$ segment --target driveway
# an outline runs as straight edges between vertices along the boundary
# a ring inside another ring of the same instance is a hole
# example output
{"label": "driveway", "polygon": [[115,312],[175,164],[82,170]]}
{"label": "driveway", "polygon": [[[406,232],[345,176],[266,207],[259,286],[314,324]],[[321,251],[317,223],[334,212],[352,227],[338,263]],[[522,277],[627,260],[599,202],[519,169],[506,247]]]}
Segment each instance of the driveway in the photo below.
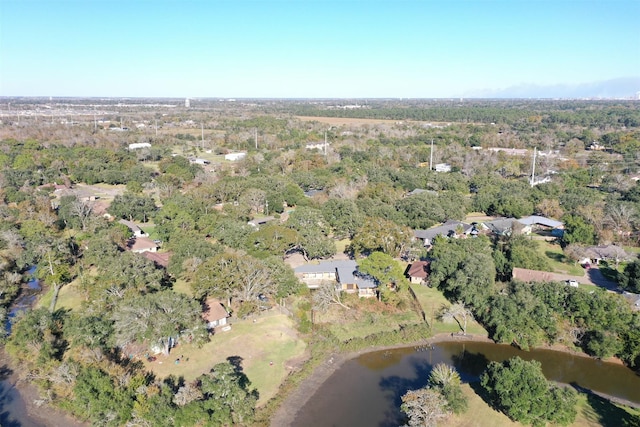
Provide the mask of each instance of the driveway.
{"label": "driveway", "polygon": [[575,280],[582,285],[592,285],[602,287],[613,292],[618,292],[618,283],[610,281],[602,275],[601,271],[596,266],[584,271],[586,272],[583,276],[577,276],[565,274],[551,273],[554,280],[559,281]]}

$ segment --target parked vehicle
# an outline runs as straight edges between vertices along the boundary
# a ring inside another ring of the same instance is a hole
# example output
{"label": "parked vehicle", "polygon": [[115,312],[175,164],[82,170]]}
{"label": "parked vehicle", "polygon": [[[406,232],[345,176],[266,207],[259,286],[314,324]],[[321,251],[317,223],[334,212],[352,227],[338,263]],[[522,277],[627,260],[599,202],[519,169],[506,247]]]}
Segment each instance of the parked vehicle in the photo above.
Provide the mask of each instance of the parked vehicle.
{"label": "parked vehicle", "polygon": [[575,280],[567,280],[566,283],[568,286],[575,287],[579,287],[579,283]]}

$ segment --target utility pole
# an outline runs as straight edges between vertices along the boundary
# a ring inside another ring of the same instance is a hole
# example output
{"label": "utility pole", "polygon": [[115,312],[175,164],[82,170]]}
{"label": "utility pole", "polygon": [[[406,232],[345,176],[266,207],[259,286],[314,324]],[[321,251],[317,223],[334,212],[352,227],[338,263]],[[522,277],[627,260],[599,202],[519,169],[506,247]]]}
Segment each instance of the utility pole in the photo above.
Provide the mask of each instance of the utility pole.
{"label": "utility pole", "polygon": [[156,138],[158,134],[158,130],[157,119],[155,119],[155,134]]}
{"label": "utility pole", "polygon": [[430,157],[429,170],[434,170],[432,169],[433,157],[433,139],[431,139],[431,144]]}
{"label": "utility pole", "polygon": [[327,152],[327,133],[325,130],[324,137],[324,154],[326,158]]}
{"label": "utility pole", "polygon": [[534,147],[534,151],[532,165],[532,172],[530,184],[532,188],[535,184],[535,167],[536,155],[537,151],[536,147]]}
{"label": "utility pole", "polygon": [[201,132],[202,137],[201,142],[202,140],[202,149],[204,152],[204,132],[203,123],[201,123],[201,130],[202,134]]}
{"label": "utility pole", "polygon": [[258,147],[258,132],[256,127],[255,129],[255,148],[257,151]]}

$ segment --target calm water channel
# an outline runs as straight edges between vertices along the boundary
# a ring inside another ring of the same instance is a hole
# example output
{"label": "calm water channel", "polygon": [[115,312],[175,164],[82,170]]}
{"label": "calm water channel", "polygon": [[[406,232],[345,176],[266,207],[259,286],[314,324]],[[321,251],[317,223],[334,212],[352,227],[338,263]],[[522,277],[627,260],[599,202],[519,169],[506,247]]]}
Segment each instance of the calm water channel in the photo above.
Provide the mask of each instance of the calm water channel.
{"label": "calm water channel", "polygon": [[403,419],[399,410],[400,398],[407,390],[419,388],[424,386],[433,365],[442,362],[455,366],[464,381],[476,380],[489,361],[502,361],[517,355],[526,360],[534,359],[541,362],[545,376],[551,380],[571,384],[640,404],[640,376],[624,366],[549,350],[535,350],[524,352],[510,346],[487,343],[465,342],[448,342],[436,344],[431,348],[414,347],[369,353],[347,362],[329,378],[300,410],[292,425],[301,427],[328,426],[378,426],[382,427],[397,426]]}
{"label": "calm water channel", "polygon": [[[19,392],[13,385],[11,379],[5,377],[4,371],[7,367],[3,358],[7,357],[5,353],[0,353],[0,370],[2,377],[0,377],[0,426],[23,427],[42,427],[43,425],[29,417],[26,406]],[[22,312],[29,310],[35,302],[38,295],[42,288],[39,281],[35,276],[36,266],[32,266],[24,273],[27,277],[27,282],[22,288],[19,296],[10,308],[6,322],[3,326],[7,333],[11,333],[12,321]]]}

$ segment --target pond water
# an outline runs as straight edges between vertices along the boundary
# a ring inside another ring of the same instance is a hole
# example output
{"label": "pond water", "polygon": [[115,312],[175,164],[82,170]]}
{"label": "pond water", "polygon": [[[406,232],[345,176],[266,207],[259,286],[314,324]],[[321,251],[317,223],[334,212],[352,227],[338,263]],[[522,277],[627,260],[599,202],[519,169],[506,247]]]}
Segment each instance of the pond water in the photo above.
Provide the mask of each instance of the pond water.
{"label": "pond water", "polygon": [[11,323],[19,313],[23,312],[31,308],[35,302],[38,294],[42,289],[40,282],[35,276],[36,266],[31,266],[25,273],[27,280],[26,285],[23,285],[17,298],[11,306],[4,326],[7,333],[11,333]]}
{"label": "pond water", "polygon": [[0,380],[0,426],[27,427],[44,427],[44,424],[39,423],[34,420],[28,415],[25,403],[18,391],[13,385],[9,379]]}
{"label": "pond water", "polygon": [[402,395],[407,391],[425,386],[432,366],[440,362],[454,365],[465,382],[476,381],[489,361],[502,361],[518,355],[525,360],[537,360],[541,362],[544,374],[550,380],[570,384],[640,404],[640,376],[624,366],[561,352],[540,349],[524,352],[510,346],[487,343],[455,341],[436,344],[428,347],[414,347],[372,352],[346,362],[327,380],[300,410],[292,425],[308,427],[319,426],[396,426],[404,421],[399,409]]}
{"label": "pond water", "polygon": [[[0,378],[0,426],[40,427],[44,425],[35,421],[29,417],[24,400],[17,389],[13,385],[12,380],[3,374]],[[29,310],[36,301],[38,294],[42,288],[40,282],[35,276],[36,266],[32,266],[24,273],[28,281],[22,287],[18,297],[11,306],[4,327],[8,334],[11,332],[12,322],[19,313]],[[8,369],[0,358],[0,370],[4,370]],[[3,359],[7,354],[1,353]]]}

